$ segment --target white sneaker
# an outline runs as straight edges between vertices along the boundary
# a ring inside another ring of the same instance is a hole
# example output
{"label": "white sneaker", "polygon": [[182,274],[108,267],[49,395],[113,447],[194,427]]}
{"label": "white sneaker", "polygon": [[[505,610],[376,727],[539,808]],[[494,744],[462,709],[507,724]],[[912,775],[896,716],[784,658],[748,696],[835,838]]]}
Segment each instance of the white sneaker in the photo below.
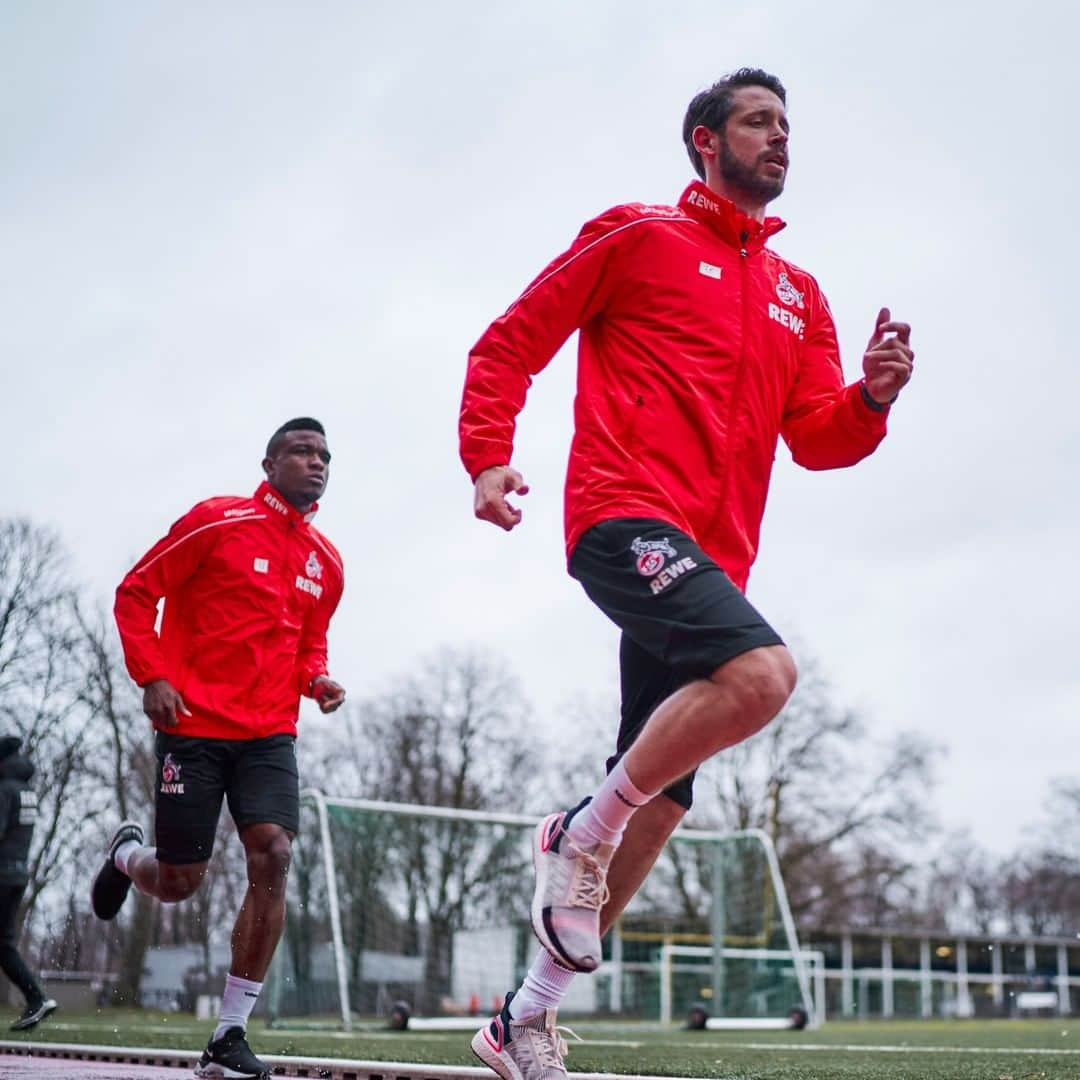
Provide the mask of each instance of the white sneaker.
{"label": "white sneaker", "polygon": [[562,1061],[567,1051],[566,1043],[555,1026],[556,1009],[548,1009],[537,1016],[520,1022],[512,1020],[509,1013],[510,1000],[515,996],[511,993],[507,997],[501,1012],[480,1029],[472,1039],[471,1048],[476,1056],[504,1080],[567,1080],[567,1071]]}
{"label": "white sneaker", "polygon": [[610,897],[606,880],[608,867],[615,849],[614,845],[599,843],[586,848],[576,845],[567,835],[566,826],[574,815],[584,806],[584,802],[572,810],[549,815],[535,829],[533,841],[533,859],[536,876],[536,886],[531,909],[531,919],[534,932],[542,945],[557,962],[578,972],[593,972],[602,960],[599,925],[600,910]]}

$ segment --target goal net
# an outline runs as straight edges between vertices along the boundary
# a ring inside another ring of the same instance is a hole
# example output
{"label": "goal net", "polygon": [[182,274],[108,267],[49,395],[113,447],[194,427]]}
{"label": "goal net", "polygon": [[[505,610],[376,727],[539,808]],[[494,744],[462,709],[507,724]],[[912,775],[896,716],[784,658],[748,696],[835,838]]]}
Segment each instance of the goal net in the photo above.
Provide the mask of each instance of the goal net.
{"label": "goal net", "polygon": [[[359,1024],[417,1028],[437,1021],[448,1026],[490,1014],[522,979],[537,949],[528,920],[533,884],[531,839],[536,817],[330,797],[308,790],[290,872],[285,932],[271,970],[266,1001],[272,1023],[351,1028]],[[766,835],[755,831],[730,834],[680,829],[672,838],[647,883],[605,939],[603,964],[593,976],[574,980],[562,1014],[680,1022],[695,1008],[714,1018],[780,1019],[797,1006],[815,1021],[809,962],[800,951],[774,851]],[[753,962],[732,949],[762,952]],[[685,948],[705,950],[701,955],[680,953]]]}

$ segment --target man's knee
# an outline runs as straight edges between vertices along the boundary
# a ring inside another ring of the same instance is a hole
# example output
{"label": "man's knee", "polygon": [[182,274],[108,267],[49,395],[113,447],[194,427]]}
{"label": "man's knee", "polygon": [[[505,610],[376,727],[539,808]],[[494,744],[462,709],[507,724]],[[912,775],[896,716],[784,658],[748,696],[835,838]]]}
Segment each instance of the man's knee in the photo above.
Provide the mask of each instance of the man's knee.
{"label": "man's knee", "polygon": [[761,729],[777,715],[791,696],[797,682],[797,670],[794,660],[785,646],[777,645],[756,648],[738,656],[717,670],[712,677],[714,682],[723,684],[738,700],[740,714],[744,717],[748,728],[747,735]]}
{"label": "man's knee", "polygon": [[253,886],[275,891],[283,889],[291,861],[291,837],[285,829],[278,826],[261,825],[252,827],[251,831],[245,831],[244,840],[246,851],[249,883]]}
{"label": "man's knee", "polygon": [[184,865],[178,865],[159,863],[156,897],[164,903],[174,903],[187,899],[197,890],[206,872],[207,863]]}

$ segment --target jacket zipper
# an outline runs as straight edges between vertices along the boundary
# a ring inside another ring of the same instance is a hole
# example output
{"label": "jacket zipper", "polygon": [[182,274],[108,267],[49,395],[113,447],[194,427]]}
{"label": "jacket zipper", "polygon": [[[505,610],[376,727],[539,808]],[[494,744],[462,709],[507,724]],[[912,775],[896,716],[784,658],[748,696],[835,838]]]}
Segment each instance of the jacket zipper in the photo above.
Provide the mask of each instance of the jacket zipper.
{"label": "jacket zipper", "polygon": [[[735,378],[731,393],[726,433],[728,448],[724,458],[726,475],[723,479],[722,490],[717,511],[710,517],[707,531],[710,536],[713,532],[715,523],[727,512],[734,483],[734,461],[736,449],[734,436],[736,411],[740,398],[746,362],[747,292],[747,261],[750,254],[744,245],[739,250],[740,282],[740,347]],[[745,245],[749,236],[745,231],[740,234],[740,244]],[[698,542],[707,542],[707,537],[701,537]]]}

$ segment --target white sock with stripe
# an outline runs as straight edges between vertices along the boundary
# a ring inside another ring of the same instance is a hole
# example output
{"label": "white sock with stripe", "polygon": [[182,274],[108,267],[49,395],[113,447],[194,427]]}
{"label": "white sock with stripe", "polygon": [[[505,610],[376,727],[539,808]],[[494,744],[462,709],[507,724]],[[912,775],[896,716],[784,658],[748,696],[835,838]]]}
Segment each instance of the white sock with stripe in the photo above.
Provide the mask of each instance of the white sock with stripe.
{"label": "white sock with stripe", "polygon": [[558,1008],[576,973],[555,962],[544,948],[540,948],[520,988],[511,1001],[509,1011],[511,1019],[516,1022],[527,1020],[550,1008]]}
{"label": "white sock with stripe", "polygon": [[240,1027],[246,1031],[248,1020],[256,1003],[263,984],[227,974],[218,1023],[212,1037],[212,1041],[221,1037],[229,1028]]}
{"label": "white sock with stripe", "polygon": [[578,846],[590,848],[599,843],[618,845],[626,825],[633,813],[658,793],[643,793],[632,781],[626,771],[623,760],[619,760],[591,800],[572,818],[567,829],[568,836]]}

